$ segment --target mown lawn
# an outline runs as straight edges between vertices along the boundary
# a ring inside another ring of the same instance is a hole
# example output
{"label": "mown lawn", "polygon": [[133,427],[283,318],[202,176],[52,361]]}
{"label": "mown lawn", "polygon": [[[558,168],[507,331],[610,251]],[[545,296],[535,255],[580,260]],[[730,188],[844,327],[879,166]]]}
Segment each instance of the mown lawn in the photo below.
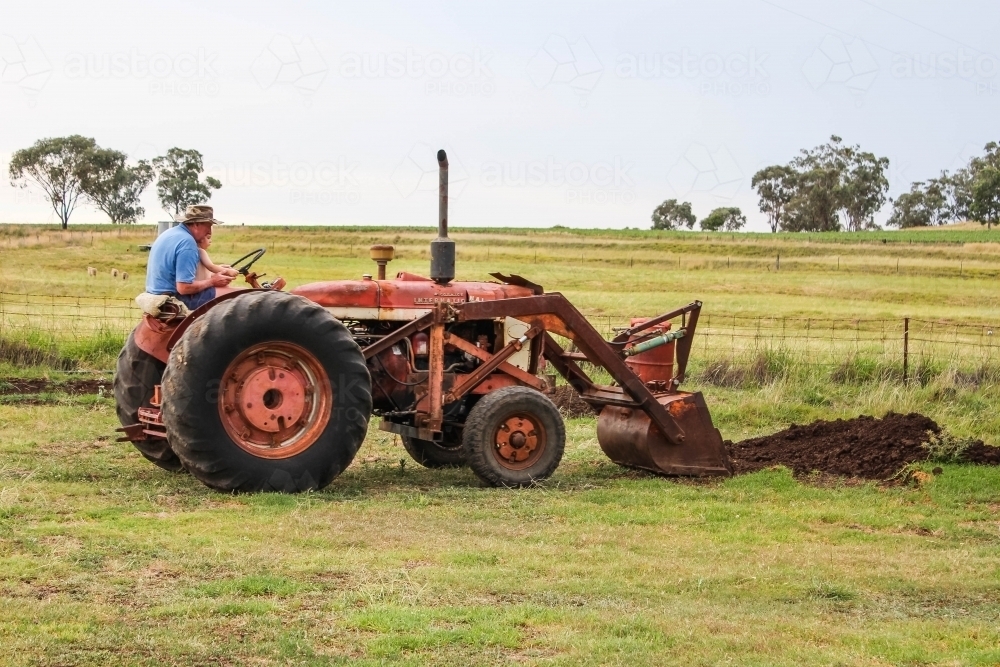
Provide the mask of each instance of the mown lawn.
{"label": "mown lawn", "polygon": [[[163,473],[113,438],[114,410],[108,399],[49,397],[44,405],[0,404],[0,644],[5,665],[407,664],[420,665],[538,664],[659,665],[998,664],[1000,657],[1000,470],[953,465],[921,487],[794,480],[783,468],[721,481],[677,482],[621,469],[602,457],[591,419],[572,420],[565,462],[544,488],[515,491],[481,488],[467,470],[431,471],[417,468],[390,436],[374,429],[351,468],[323,492],[299,496],[229,496],[211,492],[186,475]],[[719,421],[727,438],[742,434],[733,406],[719,407]]]}

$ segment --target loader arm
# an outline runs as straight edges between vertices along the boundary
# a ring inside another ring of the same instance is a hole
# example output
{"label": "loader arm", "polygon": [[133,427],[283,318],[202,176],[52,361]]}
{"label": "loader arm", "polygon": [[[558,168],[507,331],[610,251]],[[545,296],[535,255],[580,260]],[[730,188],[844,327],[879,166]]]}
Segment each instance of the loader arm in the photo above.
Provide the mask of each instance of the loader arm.
{"label": "loader arm", "polygon": [[[641,380],[625,363],[621,352],[613,348],[578,310],[560,293],[554,292],[538,296],[507,299],[500,302],[475,302],[456,306],[458,320],[477,320],[494,316],[497,309],[502,307],[503,315],[519,319],[572,340],[591,363],[604,367],[632,400],[624,401],[594,383],[548,334],[545,340],[545,357],[579,393],[584,400],[598,408],[610,404],[637,408],[647,413],[655,425],[671,444],[681,445],[686,434]],[[690,312],[697,313],[701,306],[699,301],[683,308],[653,319],[626,332],[638,333],[668,319]],[[688,343],[683,362],[685,367],[690,347]],[[691,329],[682,340],[690,341]],[[695,314],[691,324],[697,323]]]}

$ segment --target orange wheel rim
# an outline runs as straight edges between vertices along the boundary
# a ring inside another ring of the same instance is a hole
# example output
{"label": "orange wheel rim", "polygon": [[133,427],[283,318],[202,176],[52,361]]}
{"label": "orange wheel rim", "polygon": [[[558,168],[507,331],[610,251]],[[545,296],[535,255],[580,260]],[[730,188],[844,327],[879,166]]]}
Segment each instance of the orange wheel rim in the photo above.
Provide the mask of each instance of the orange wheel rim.
{"label": "orange wheel rim", "polygon": [[282,459],[294,456],[308,449],[325,429],[329,421],[333,403],[333,392],[325,370],[314,355],[300,346],[285,342],[267,342],[248,348],[231,362],[223,375],[218,405],[223,426],[230,437],[238,446],[257,457],[269,459]]}
{"label": "orange wheel rim", "polygon": [[546,444],[546,435],[544,429],[534,416],[523,414],[514,414],[499,424],[495,432],[493,452],[498,462],[504,467],[511,470],[523,470],[528,468],[538,461],[544,451]]}

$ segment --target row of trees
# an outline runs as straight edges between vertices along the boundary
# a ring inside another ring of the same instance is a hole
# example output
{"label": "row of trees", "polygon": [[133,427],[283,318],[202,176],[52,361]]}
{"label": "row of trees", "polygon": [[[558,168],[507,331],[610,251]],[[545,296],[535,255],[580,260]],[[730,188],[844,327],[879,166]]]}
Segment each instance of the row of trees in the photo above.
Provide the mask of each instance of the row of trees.
{"label": "row of trees", "polygon": [[[771,231],[857,231],[877,228],[873,218],[887,201],[889,160],[855,146],[845,145],[840,137],[832,135],[827,144],[804,150],[788,164],[767,166],[753,175],[751,183],[758,195],[760,209],[767,217]],[[971,159],[968,165],[952,173],[943,170],[940,177],[913,183],[909,191],[896,198],[887,225],[901,228],[940,225],[963,220],[976,220],[990,227],[1000,222],[1000,144],[992,142],[985,146],[985,155]],[[696,223],[690,204],[671,199],[658,206],[652,217],[654,229],[692,229]],[[719,208],[699,223],[703,230],[737,230],[745,224],[745,219],[736,208]]]}
{"label": "row of trees", "polygon": [[[859,146],[845,146],[839,136],[832,136],[828,143],[809,150],[804,149],[789,164],[768,166],[753,174],[752,185],[760,197],[760,210],[767,215],[771,231],[836,231],[843,227],[852,231],[876,227],[874,217],[884,204],[889,185],[886,175],[890,160],[861,150]],[[669,199],[653,210],[653,229],[693,229],[696,221],[690,203]],[[698,224],[703,231],[739,231],[746,223],[746,218],[737,207],[722,207],[714,210]]]}
{"label": "row of trees", "polygon": [[939,177],[912,183],[910,190],[895,199],[893,211],[887,225],[903,228],[940,225],[962,220],[976,220],[990,228],[1000,221],[1000,145],[991,141],[985,147],[985,155],[972,158],[966,167],[958,169],[953,174],[944,169]]}
{"label": "row of trees", "polygon": [[751,182],[759,197],[760,210],[766,214],[771,231],[837,231],[843,228],[852,231],[875,228],[874,216],[885,203],[889,184],[886,175],[890,160],[862,150],[857,146],[846,146],[838,136],[831,136],[829,142],[809,150],[804,149],[789,164],[768,166],[755,173]]}
{"label": "row of trees", "polygon": [[[685,227],[692,230],[697,220],[689,202],[679,202],[675,199],[670,199],[665,201],[656,208],[652,215],[653,229],[671,230]],[[713,210],[705,218],[700,221],[699,226],[703,231],[735,231],[740,229],[747,223],[746,218],[738,207],[721,207]]]}
{"label": "row of trees", "polygon": [[113,149],[100,147],[92,137],[72,136],[41,139],[32,146],[14,152],[7,171],[13,186],[24,188],[34,186],[42,190],[65,229],[73,212],[79,203],[85,202],[104,212],[113,224],[130,224],[140,219],[146,213],[140,202],[142,194],[155,179],[158,198],[163,209],[175,216],[189,205],[208,201],[212,191],[221,187],[219,180],[209,176],[202,179],[203,159],[199,151],[173,148],[151,161],[140,160],[130,165],[127,154]]}

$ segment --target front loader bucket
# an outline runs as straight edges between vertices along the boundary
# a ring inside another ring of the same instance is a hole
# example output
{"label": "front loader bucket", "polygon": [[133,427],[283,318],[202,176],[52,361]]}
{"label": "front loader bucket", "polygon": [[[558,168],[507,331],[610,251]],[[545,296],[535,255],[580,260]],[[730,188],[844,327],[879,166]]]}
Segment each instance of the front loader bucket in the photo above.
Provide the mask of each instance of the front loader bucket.
{"label": "front loader bucket", "polygon": [[606,405],[600,413],[597,428],[598,441],[605,454],[613,461],[620,465],[648,470],[659,474],[692,476],[713,475],[732,475],[732,467],[720,433],[714,426],[702,393],[679,393],[656,396],[656,400],[666,408],[685,435],[680,445],[671,444],[652,423],[648,415],[640,409]]}

